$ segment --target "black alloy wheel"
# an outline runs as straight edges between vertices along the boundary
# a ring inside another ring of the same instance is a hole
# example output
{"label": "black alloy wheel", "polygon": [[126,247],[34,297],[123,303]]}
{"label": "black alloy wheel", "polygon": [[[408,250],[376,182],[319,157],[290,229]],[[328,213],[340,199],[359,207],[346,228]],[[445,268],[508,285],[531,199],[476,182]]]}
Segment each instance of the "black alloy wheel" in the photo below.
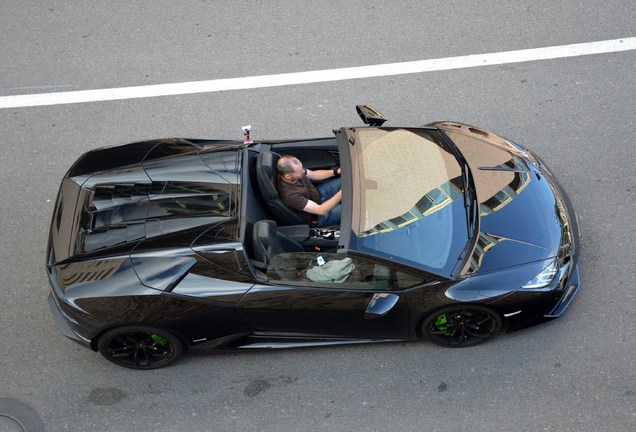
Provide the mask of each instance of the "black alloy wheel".
{"label": "black alloy wheel", "polygon": [[421,329],[424,336],[429,340],[439,345],[447,347],[465,347],[477,345],[493,337],[502,327],[502,320],[501,315],[489,308],[477,305],[457,305],[443,308],[429,315],[422,323]]}
{"label": "black alloy wheel", "polygon": [[167,331],[145,326],[127,326],[113,329],[106,332],[98,339],[98,350],[108,360],[120,366],[136,369],[154,369],[166,366],[179,358],[184,353],[184,345],[180,338]]}

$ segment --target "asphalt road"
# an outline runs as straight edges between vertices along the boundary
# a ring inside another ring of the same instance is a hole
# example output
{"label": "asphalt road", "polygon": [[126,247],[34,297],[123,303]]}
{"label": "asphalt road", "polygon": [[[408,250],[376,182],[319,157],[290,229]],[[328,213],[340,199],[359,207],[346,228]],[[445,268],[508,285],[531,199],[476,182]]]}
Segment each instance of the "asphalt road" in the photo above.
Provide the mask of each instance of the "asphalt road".
{"label": "asphalt road", "polygon": [[[606,54],[476,68],[283,87],[42,107],[0,109],[0,306],[0,430],[21,430],[11,415],[31,431],[176,431],[376,431],[636,431],[636,313],[635,240],[636,188],[635,147],[636,51]],[[353,106],[365,102],[381,110],[393,125],[417,125],[450,118],[481,126],[522,142],[542,156],[558,176],[578,210],[583,246],[581,258],[582,290],[565,315],[553,322],[502,336],[482,346],[458,350],[437,348],[422,342],[260,352],[220,353],[197,348],[173,367],[143,373],[119,368],[61,336],[48,310],[44,256],[50,216],[61,176],[81,153],[96,147],[167,136],[241,138],[241,125],[252,124],[255,138],[328,136],[333,128],[359,123]],[[283,1],[97,2],[32,0],[0,3],[0,96],[183,82],[379,64],[635,37],[636,3],[625,0],[599,2],[483,1]]]}

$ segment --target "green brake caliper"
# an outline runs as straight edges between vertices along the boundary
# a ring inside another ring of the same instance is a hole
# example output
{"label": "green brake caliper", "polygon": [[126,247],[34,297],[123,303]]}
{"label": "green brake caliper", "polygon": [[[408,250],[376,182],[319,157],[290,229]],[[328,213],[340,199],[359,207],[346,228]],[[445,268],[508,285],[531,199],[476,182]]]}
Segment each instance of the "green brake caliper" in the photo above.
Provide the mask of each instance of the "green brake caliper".
{"label": "green brake caliper", "polygon": [[156,334],[151,334],[150,337],[152,341],[159,345],[163,346],[167,344],[167,339],[160,336]]}
{"label": "green brake caliper", "polygon": [[437,330],[442,331],[442,332],[447,330],[447,323],[448,323],[447,319],[446,314],[440,314],[437,318],[434,324]]}

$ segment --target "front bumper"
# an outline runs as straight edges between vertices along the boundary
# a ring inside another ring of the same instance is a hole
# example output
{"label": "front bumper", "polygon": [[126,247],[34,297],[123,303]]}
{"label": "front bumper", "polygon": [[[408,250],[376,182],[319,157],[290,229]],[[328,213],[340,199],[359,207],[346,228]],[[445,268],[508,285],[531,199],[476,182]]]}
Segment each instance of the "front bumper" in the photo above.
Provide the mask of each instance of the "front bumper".
{"label": "front bumper", "polygon": [[565,280],[560,281],[564,288],[564,292],[555,306],[550,312],[543,316],[547,318],[555,318],[560,316],[568,307],[576,295],[580,285],[578,263],[573,269]]}
{"label": "front bumper", "polygon": [[508,330],[512,331],[554,319],[562,315],[572,302],[580,287],[578,262],[572,261],[562,269],[549,286],[542,289],[534,289],[518,290],[491,303],[505,316]]}

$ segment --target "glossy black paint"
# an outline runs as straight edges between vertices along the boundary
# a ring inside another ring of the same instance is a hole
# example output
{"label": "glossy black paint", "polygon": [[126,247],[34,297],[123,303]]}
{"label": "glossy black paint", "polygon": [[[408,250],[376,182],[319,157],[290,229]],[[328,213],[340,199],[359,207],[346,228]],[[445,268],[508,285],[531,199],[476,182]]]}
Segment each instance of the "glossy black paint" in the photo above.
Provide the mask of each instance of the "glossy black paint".
{"label": "glossy black paint", "polygon": [[353,290],[335,290],[327,288],[258,285],[253,287],[243,300],[238,303],[238,312],[241,318],[253,328],[269,333],[301,333],[323,337],[337,337],[375,339],[406,339],[409,335],[409,313],[405,298],[401,298],[389,314],[370,321],[364,314],[375,292],[371,291]]}
{"label": "glossy black paint", "polygon": [[[381,289],[272,283],[253,263],[251,234],[254,223],[271,218],[260,197],[254,176],[256,157],[261,150],[296,155],[313,170],[352,162],[343,133],[336,133],[336,138],[276,141],[247,144],[241,142],[173,139],[148,141],[92,151],[79,158],[63,179],[52,220],[47,257],[47,269],[51,285],[49,304],[59,329],[68,337],[95,350],[101,334],[116,327],[141,325],[168,331],[190,346],[206,342],[222,347],[269,347],[419,339],[422,322],[440,309],[458,304],[484,307],[502,321],[506,329],[514,329],[561,315],[578,290],[578,229],[571,203],[543,162],[526,149],[492,133],[458,123],[442,122],[429,126],[456,147],[470,167],[479,206],[477,226],[467,254],[449,274],[437,274],[428,268],[361,254],[350,248],[351,174],[343,170],[343,217],[340,242],[304,239],[306,249],[339,245],[340,253],[364,259],[388,269],[388,288]],[[521,288],[557,259],[560,269],[549,285],[538,288]],[[414,281],[404,287],[398,278],[405,276]]]}

